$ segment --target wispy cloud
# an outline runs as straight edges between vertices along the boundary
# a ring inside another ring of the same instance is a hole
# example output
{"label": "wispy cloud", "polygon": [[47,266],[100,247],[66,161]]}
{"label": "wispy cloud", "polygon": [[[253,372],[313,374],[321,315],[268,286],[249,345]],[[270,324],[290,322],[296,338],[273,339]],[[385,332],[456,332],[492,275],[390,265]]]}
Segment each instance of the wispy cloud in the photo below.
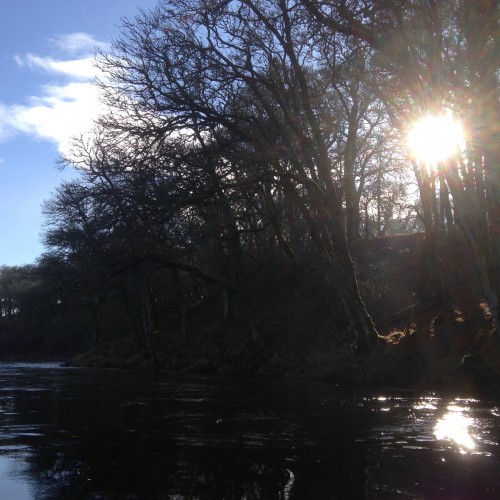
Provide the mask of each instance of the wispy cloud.
{"label": "wispy cloud", "polygon": [[43,57],[33,54],[27,54],[23,56],[16,55],[15,59],[19,66],[25,66],[31,69],[41,69],[45,71],[84,80],[88,80],[94,78],[96,73],[96,69],[94,66],[94,56],[89,56],[71,60],[59,60],[49,57]]}
{"label": "wispy cloud", "polygon": [[[88,131],[101,110],[97,89],[93,82],[98,70],[94,67],[93,52],[96,45],[102,45],[88,34],[82,33],[57,36],[52,41],[62,56],[46,56],[29,53],[15,56],[15,60],[22,69],[50,74],[50,83],[42,84],[37,95],[26,96],[23,102],[6,104],[0,102],[0,140],[5,141],[18,134],[25,134],[40,140],[47,140],[56,144],[60,153],[68,153],[72,139]],[[73,57],[63,57],[69,54]],[[39,73],[36,78],[41,79]]]}
{"label": "wispy cloud", "polygon": [[51,40],[56,47],[63,52],[68,53],[77,53],[94,52],[95,48],[98,47],[105,49],[108,47],[108,44],[98,40],[86,33],[78,32],[74,33],[54,36]]}

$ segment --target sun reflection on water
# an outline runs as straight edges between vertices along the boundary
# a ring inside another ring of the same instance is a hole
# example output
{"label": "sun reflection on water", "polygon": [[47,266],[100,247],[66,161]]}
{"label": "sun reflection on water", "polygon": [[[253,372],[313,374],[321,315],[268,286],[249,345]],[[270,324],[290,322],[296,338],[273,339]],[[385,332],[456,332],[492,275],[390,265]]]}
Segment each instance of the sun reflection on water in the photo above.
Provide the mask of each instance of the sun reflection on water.
{"label": "sun reflection on water", "polygon": [[[500,413],[500,406],[484,408],[482,402],[476,399],[468,398],[456,398],[447,401],[433,393],[429,395],[421,396],[411,400],[395,396],[377,395],[373,397],[363,397],[361,405],[366,405],[371,412],[394,414],[394,418],[388,417],[391,423],[377,428],[377,434],[372,437],[378,441],[387,442],[387,449],[402,449],[409,450],[416,449],[470,455],[492,456],[491,447],[500,445],[492,433],[497,426],[495,419]],[[396,421],[402,412],[406,412],[404,423],[398,426]]]}
{"label": "sun reflection on water", "polygon": [[476,444],[470,431],[474,424],[474,420],[464,413],[468,411],[468,407],[453,405],[447,407],[448,412],[441,417],[437,422],[434,428],[434,434],[437,440],[450,440],[460,447],[461,454],[468,451],[472,451],[476,448]]}
{"label": "sun reflection on water", "polygon": [[433,411],[437,409],[437,405],[439,401],[439,399],[434,397],[421,397],[418,402],[413,405],[413,409],[416,410],[431,410]]}

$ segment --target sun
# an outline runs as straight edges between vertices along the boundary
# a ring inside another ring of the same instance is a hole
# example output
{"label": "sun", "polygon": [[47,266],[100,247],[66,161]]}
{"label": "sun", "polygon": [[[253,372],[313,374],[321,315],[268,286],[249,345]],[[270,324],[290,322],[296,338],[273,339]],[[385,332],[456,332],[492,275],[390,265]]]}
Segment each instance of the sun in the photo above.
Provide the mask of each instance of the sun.
{"label": "sun", "polygon": [[439,115],[433,116],[429,115],[423,117],[416,121],[410,130],[407,139],[407,143],[412,157],[418,161],[422,162],[429,166],[434,166],[452,156],[460,149],[464,141],[464,135],[461,123],[450,116],[444,115]]}

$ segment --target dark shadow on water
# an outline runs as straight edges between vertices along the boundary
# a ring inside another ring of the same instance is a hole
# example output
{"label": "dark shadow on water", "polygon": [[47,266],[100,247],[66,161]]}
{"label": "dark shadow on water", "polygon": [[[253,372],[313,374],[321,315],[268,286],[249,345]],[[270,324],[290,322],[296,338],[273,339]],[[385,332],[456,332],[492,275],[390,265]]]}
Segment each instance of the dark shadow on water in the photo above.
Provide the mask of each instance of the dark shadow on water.
{"label": "dark shadow on water", "polygon": [[[156,382],[119,372],[91,371],[38,367],[0,366],[0,499],[12,488],[18,488],[17,498],[52,499],[271,499],[275,500],[385,498],[498,498],[500,493],[499,410],[495,403],[389,391],[352,391],[325,384],[272,382],[167,374]],[[455,429],[442,426],[465,421],[461,432],[471,432],[464,441]],[[436,437],[437,423],[444,436]]]}

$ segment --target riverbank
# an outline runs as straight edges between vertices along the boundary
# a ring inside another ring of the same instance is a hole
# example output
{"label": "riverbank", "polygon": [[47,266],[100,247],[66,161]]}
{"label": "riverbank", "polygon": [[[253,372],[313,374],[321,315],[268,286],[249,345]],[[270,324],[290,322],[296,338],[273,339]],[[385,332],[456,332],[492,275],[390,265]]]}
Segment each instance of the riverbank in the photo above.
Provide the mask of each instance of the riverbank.
{"label": "riverbank", "polygon": [[[88,309],[80,308],[78,314],[67,305],[58,306],[53,314],[45,314],[41,323],[38,315],[4,318],[0,322],[0,360],[65,360],[75,366],[133,369],[152,368],[156,370],[237,374],[256,377],[322,380],[345,384],[391,386],[445,390],[472,394],[484,392],[500,395],[500,350],[487,305],[481,298],[481,289],[475,281],[473,263],[468,261],[463,245],[443,243],[439,281],[434,274],[425,255],[423,234],[361,240],[352,250],[361,295],[380,335],[380,340],[372,344],[370,352],[355,352],[352,347],[355,336],[344,321],[332,289],[315,254],[301,256],[302,267],[291,266],[289,261],[280,260],[258,268],[243,281],[240,293],[223,293],[218,286],[207,287],[199,302],[187,301],[184,308],[163,298],[154,312],[165,316],[161,328],[144,336],[140,314],[127,317],[121,309],[121,315],[102,314],[98,325]],[[93,339],[100,341],[98,346],[89,348]],[[438,294],[438,280],[444,293]],[[113,307],[120,306],[116,298]]]}
{"label": "riverbank", "polygon": [[361,293],[381,337],[368,353],[357,353],[352,349],[353,335],[346,326],[337,321],[334,307],[329,300],[329,287],[321,279],[321,269],[310,268],[307,273],[285,272],[253,277],[250,290],[253,298],[253,311],[235,306],[224,316],[226,305],[222,294],[213,296],[186,315],[184,329],[177,323],[166,330],[153,333],[149,338],[149,344],[139,348],[130,338],[106,342],[72,359],[73,365],[133,369],[151,366],[161,370],[240,374],[261,377],[297,378],[360,385],[379,385],[450,391],[467,394],[500,394],[500,346],[494,335],[488,308],[478,297],[478,290],[472,286],[470,266],[455,255],[448,266],[446,279],[457,284],[448,290],[454,305],[451,310],[432,294],[429,278],[422,271],[422,239],[420,235],[375,240],[356,249],[354,253]]}
{"label": "riverbank", "polygon": [[263,378],[285,378],[326,381],[336,383],[369,386],[384,386],[445,391],[470,396],[485,396],[500,397],[500,351],[497,340],[487,331],[479,329],[473,340],[466,340],[461,333],[473,324],[464,321],[453,331],[448,332],[448,339],[430,330],[421,329],[406,334],[396,331],[373,347],[370,353],[356,354],[347,343],[340,345],[333,339],[323,338],[322,348],[318,345],[321,335],[309,335],[310,344],[304,349],[304,343],[291,338],[279,348],[275,345],[273,350],[254,342],[245,344],[239,348],[221,347],[223,338],[205,338],[194,349],[192,341],[158,333],[151,338],[156,360],[152,359],[148,350],[138,350],[133,341],[129,339],[107,342],[73,358],[69,363],[73,366],[130,369],[156,368],[166,371],[200,372],[252,376]]}

